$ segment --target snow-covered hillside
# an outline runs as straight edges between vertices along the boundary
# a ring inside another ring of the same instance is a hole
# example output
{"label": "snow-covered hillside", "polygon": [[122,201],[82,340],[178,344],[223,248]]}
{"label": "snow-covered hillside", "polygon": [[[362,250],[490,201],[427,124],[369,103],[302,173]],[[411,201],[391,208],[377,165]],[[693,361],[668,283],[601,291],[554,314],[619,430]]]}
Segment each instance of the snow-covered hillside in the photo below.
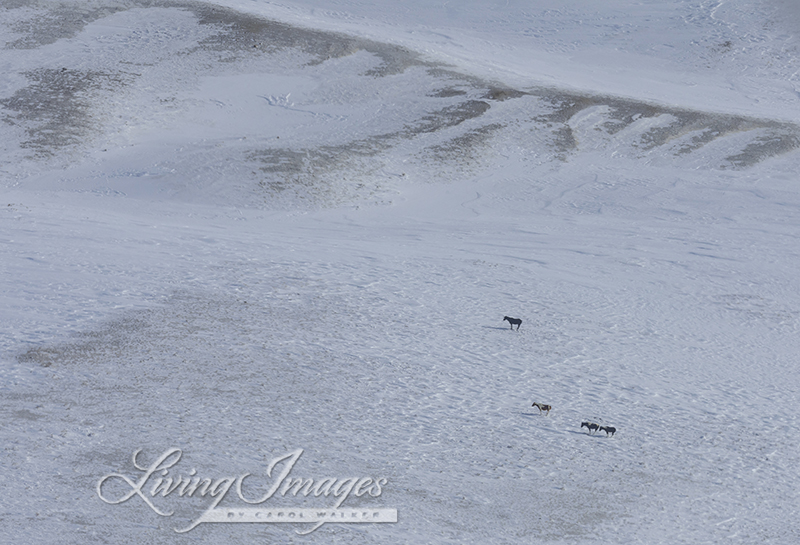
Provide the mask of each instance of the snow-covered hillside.
{"label": "snow-covered hillside", "polygon": [[[790,1],[573,1],[562,7],[538,1],[388,2],[126,0],[12,1],[0,5],[0,404],[0,489],[0,542],[7,543],[541,543],[797,543],[798,441],[800,258],[798,10]],[[305,508],[351,517],[312,522],[234,523],[273,508],[295,518]],[[282,469],[292,478],[312,479],[259,502]],[[395,510],[397,522],[354,521],[378,510]],[[215,501],[227,523],[201,522]],[[587,432],[584,421],[617,428],[614,435]],[[187,493],[208,477],[216,492]],[[523,319],[519,331],[510,329],[504,315]],[[553,405],[548,416],[530,405],[535,401]]]}

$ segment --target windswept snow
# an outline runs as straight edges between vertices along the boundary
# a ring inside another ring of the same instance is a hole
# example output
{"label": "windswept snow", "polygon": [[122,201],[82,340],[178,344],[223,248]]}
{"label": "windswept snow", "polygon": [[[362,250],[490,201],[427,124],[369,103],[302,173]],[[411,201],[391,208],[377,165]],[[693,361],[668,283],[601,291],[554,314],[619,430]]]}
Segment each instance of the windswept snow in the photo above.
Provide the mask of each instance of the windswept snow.
{"label": "windswept snow", "polygon": [[[0,541],[42,543],[155,543],[276,541],[286,543],[796,543],[798,398],[800,218],[796,10],[790,2],[571,2],[563,8],[540,2],[328,2],[84,0],[67,3],[19,0],[0,7],[0,188],[1,341]],[[293,479],[368,479],[371,493],[343,495],[287,492],[263,503],[262,508],[345,508],[397,510],[397,523],[328,522],[313,532],[311,523],[263,524],[205,523],[179,534],[208,508],[214,496],[161,494],[158,478],[248,478],[240,496],[234,485],[219,505],[236,517],[269,482],[268,465],[302,448]],[[171,449],[181,449],[181,461],[155,471],[140,495],[115,504],[142,474],[131,458],[141,449],[136,463],[146,466]],[[618,428],[614,436],[586,433],[582,420]],[[554,406],[548,417],[530,406],[535,400]],[[523,318],[519,331],[509,329],[505,315]]]}

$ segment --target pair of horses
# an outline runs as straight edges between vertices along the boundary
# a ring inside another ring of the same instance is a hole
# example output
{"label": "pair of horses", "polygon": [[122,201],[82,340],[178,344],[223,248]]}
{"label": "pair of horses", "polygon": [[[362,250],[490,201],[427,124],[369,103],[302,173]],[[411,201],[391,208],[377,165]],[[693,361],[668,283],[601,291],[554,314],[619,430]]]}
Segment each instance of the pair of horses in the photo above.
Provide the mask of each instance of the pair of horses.
{"label": "pair of horses", "polygon": [[613,436],[616,431],[617,431],[615,427],[609,426],[601,426],[595,423],[591,422],[581,422],[581,428],[586,427],[590,435],[592,432],[605,431],[607,435]]}

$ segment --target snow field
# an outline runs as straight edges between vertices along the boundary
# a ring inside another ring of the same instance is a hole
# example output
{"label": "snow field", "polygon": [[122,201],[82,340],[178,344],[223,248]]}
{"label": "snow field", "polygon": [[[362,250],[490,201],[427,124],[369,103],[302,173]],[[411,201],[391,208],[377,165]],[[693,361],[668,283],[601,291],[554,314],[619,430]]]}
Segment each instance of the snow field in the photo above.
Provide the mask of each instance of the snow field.
{"label": "snow field", "polygon": [[[60,345],[31,350],[20,361],[46,365],[47,382],[24,388],[27,432],[42,466],[82,467],[83,476],[66,481],[65,489],[81,488],[93,474],[94,452],[127,467],[131,437],[147,437],[146,454],[178,444],[210,473],[253,471],[266,459],[299,445],[313,461],[356,473],[361,462],[390,479],[383,502],[401,505],[412,535],[444,542],[521,534],[542,540],[591,539],[613,526],[615,535],[669,540],[728,535],[747,541],[791,505],[792,485],[781,477],[797,458],[785,438],[796,422],[781,408],[796,400],[790,353],[785,334],[796,330],[796,311],[764,293],[702,295],[718,259],[692,255],[686,241],[663,242],[685,262],[635,264],[636,247],[612,250],[602,242],[626,239],[618,232],[585,238],[585,228],[546,237],[548,244],[524,244],[534,239],[500,220],[480,219],[443,232],[424,226],[353,231],[346,217],[324,219],[331,233],[314,241],[307,232],[320,232],[306,220],[280,218],[287,238],[275,236],[266,253],[297,257],[276,261],[257,256],[245,262],[228,260],[223,233],[234,224],[239,234],[231,255],[247,255],[263,244],[250,232],[281,231],[268,217],[239,220],[216,217],[211,231],[181,242],[187,264],[173,258],[171,276],[194,276],[155,308],[127,312],[122,319]],[[119,523],[89,525],[98,535],[135,536],[142,517],[151,516],[153,540],[172,541],[171,524],[131,506],[129,534],[120,534]],[[618,427],[616,437],[590,437],[578,427],[583,419]],[[243,535],[241,528],[193,529],[206,539]],[[96,498],[86,495],[73,508],[76,513],[94,513]],[[525,320],[519,332],[506,330],[503,314],[519,315]],[[535,399],[555,406],[548,418],[529,406]],[[272,532],[285,538],[286,530],[253,528],[253,538]],[[303,539],[335,539],[326,527]],[[52,446],[57,427],[72,438]],[[363,537],[383,534],[393,540],[391,529],[375,528]],[[490,244],[510,232],[516,242]],[[134,277],[158,278],[157,267],[148,272]],[[754,360],[770,353],[769,367]],[[651,250],[663,259],[668,249]]]}

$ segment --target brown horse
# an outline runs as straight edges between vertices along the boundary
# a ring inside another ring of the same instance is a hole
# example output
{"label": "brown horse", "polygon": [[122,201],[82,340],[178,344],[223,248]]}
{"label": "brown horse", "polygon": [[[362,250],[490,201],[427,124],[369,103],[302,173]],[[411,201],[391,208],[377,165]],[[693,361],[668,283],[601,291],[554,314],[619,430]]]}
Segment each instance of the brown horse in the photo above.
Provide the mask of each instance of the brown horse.
{"label": "brown horse", "polygon": [[540,414],[545,411],[545,414],[549,414],[549,412],[552,408],[552,406],[550,405],[545,404],[537,402],[534,402],[532,406],[532,407],[536,407],[540,410]]}

